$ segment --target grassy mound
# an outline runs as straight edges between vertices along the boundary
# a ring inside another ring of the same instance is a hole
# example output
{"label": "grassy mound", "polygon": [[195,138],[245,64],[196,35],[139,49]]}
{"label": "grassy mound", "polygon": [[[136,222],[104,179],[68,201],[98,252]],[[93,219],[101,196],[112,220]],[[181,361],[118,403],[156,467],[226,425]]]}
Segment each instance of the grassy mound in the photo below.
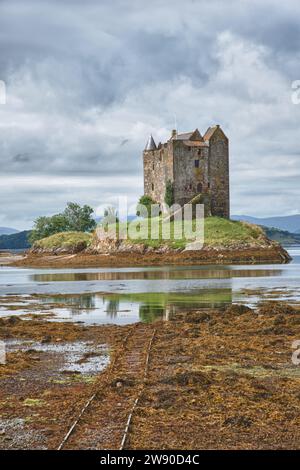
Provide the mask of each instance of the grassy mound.
{"label": "grassy mound", "polygon": [[229,246],[233,244],[243,244],[247,243],[256,244],[266,236],[263,231],[259,226],[238,221],[233,221],[226,219],[215,217],[210,217],[205,220],[204,226],[205,242],[206,246]]}
{"label": "grassy mound", "polygon": [[76,251],[80,249],[84,249],[88,247],[92,240],[92,234],[88,233],[80,232],[61,232],[35,242],[33,248],[35,249],[54,250],[59,249]]}
{"label": "grassy mound", "polygon": [[[157,248],[164,246],[168,246],[174,248],[184,249],[190,243],[197,239],[196,222],[193,221],[193,234],[187,237],[184,232],[182,221],[170,221],[170,232],[164,228],[164,222],[159,218],[154,219],[143,219],[127,223],[121,223],[109,225],[109,230],[118,234],[127,230],[127,239],[125,243],[134,244],[143,244],[148,247]],[[263,230],[258,226],[238,221],[233,221],[217,217],[209,217],[204,219],[204,245],[208,247],[227,247],[252,245],[258,245],[265,242],[266,238]],[[158,229],[153,237],[153,222],[158,223]],[[134,223],[135,229],[132,228]]]}

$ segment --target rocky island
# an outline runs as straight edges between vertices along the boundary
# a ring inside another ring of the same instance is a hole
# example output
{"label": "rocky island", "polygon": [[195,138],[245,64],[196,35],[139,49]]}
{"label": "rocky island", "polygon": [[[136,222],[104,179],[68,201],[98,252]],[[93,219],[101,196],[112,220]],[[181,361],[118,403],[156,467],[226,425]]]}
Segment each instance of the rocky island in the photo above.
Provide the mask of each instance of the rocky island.
{"label": "rocky island", "polygon": [[277,242],[270,240],[260,227],[248,223],[213,217],[207,217],[204,223],[204,246],[199,250],[190,250],[188,240],[174,240],[130,239],[124,240],[105,238],[107,239],[98,239],[96,231],[92,234],[76,232],[65,232],[37,241],[24,257],[13,263],[18,266],[50,267],[119,266],[153,265],[176,264],[180,265],[241,263],[245,264],[266,263],[286,263],[292,260],[285,249]]}

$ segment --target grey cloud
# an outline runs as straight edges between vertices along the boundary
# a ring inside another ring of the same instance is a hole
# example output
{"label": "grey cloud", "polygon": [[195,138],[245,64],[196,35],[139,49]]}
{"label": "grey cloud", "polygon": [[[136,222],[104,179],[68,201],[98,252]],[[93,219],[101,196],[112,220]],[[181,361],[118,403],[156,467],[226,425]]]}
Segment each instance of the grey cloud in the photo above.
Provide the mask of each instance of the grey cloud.
{"label": "grey cloud", "polygon": [[[290,85],[298,76],[300,33],[298,23],[300,4],[295,0],[287,0],[283,5],[271,0],[203,1],[155,0],[151,2],[132,0],[117,0],[112,3],[95,0],[80,1],[46,0],[3,0],[0,4],[0,77],[7,85],[7,105],[0,107],[0,161],[2,172],[0,179],[1,221],[7,225],[20,212],[25,226],[40,213],[49,213],[59,210],[70,197],[77,198],[72,189],[37,185],[29,191],[19,183],[15,183],[13,196],[8,200],[6,187],[1,184],[7,176],[18,179],[18,176],[59,178],[80,177],[83,183],[77,197],[96,206],[99,199],[114,197],[119,188],[118,180],[128,177],[136,178],[138,185],[121,189],[137,199],[142,189],[142,169],[141,152],[148,134],[152,132],[158,141],[166,139],[173,127],[176,114],[180,129],[187,130],[198,127],[203,131],[215,121],[223,126],[231,141],[232,197],[233,212],[269,215],[270,211],[288,212],[298,209],[299,195],[297,185],[300,170],[298,136],[300,106],[291,105]],[[95,176],[100,177],[97,191],[89,187],[88,179]],[[111,189],[102,189],[100,181],[102,177],[111,178]],[[272,204],[279,186],[282,190],[280,204]],[[258,201],[263,193],[267,197],[253,208],[253,200]],[[288,185],[292,188],[294,199],[285,191]],[[281,180],[274,174],[282,165]]]}

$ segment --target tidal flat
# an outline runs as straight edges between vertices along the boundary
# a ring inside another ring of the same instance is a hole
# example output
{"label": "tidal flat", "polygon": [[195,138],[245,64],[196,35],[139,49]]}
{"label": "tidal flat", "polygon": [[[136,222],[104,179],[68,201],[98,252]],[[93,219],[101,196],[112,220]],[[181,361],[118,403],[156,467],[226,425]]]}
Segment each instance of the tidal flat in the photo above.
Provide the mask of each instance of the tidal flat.
{"label": "tidal flat", "polygon": [[6,350],[6,362],[0,365],[0,449],[119,449],[123,439],[127,421],[139,396],[124,445],[129,449],[299,449],[300,368],[295,342],[300,340],[300,249],[296,247],[289,250],[293,260],[290,264],[171,266],[25,268],[9,265],[0,268],[0,339]]}
{"label": "tidal flat", "polygon": [[[7,363],[0,366],[0,449],[55,449],[59,447],[69,429],[90,397],[96,394],[94,400],[65,444],[65,448],[86,449],[119,448],[126,422],[137,394],[141,392],[139,403],[135,410],[125,448],[180,449],[299,449],[300,366],[292,363],[293,342],[300,339],[300,308],[279,302],[266,302],[255,309],[242,305],[204,309],[188,313],[177,313],[167,321],[158,320],[151,323],[138,323],[127,325],[101,325],[91,326],[67,322],[45,321],[42,317],[25,321],[15,316],[0,320],[0,339],[7,344]],[[144,367],[150,339],[149,367],[144,381]],[[92,357],[92,369],[81,367],[85,363],[90,363]]]}

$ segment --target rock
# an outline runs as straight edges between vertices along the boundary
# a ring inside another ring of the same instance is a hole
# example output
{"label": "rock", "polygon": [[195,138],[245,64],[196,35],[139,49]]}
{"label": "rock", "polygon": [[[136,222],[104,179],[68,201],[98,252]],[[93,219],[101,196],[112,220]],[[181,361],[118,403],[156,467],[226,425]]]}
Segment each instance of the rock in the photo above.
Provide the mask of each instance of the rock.
{"label": "rock", "polygon": [[197,313],[192,313],[187,315],[186,317],[186,321],[189,323],[197,323],[208,322],[211,318],[211,317],[208,313],[204,312],[195,312]]}
{"label": "rock", "polygon": [[284,315],[280,314],[277,314],[275,318],[273,323],[275,326],[284,324],[286,323],[286,319],[285,319]]}
{"label": "rock", "polygon": [[250,308],[244,305],[238,305],[234,304],[230,306],[225,310],[225,314],[235,315],[236,316],[245,314],[249,313],[253,313],[253,310]]}
{"label": "rock", "polygon": [[247,428],[251,426],[253,422],[252,421],[249,417],[242,415],[240,416],[235,416],[225,419],[224,424],[226,426],[234,426],[243,427]]}
{"label": "rock", "polygon": [[7,323],[8,325],[13,326],[21,322],[22,320],[17,316],[12,316],[8,318]]}
{"label": "rock", "polygon": [[42,344],[49,343],[52,341],[52,337],[50,335],[46,335],[41,341]]}
{"label": "rock", "polygon": [[210,386],[212,382],[207,374],[199,371],[186,371],[184,372],[179,372],[174,375],[165,377],[161,382],[167,384],[173,384],[182,386],[195,385],[200,385],[205,387]]}

